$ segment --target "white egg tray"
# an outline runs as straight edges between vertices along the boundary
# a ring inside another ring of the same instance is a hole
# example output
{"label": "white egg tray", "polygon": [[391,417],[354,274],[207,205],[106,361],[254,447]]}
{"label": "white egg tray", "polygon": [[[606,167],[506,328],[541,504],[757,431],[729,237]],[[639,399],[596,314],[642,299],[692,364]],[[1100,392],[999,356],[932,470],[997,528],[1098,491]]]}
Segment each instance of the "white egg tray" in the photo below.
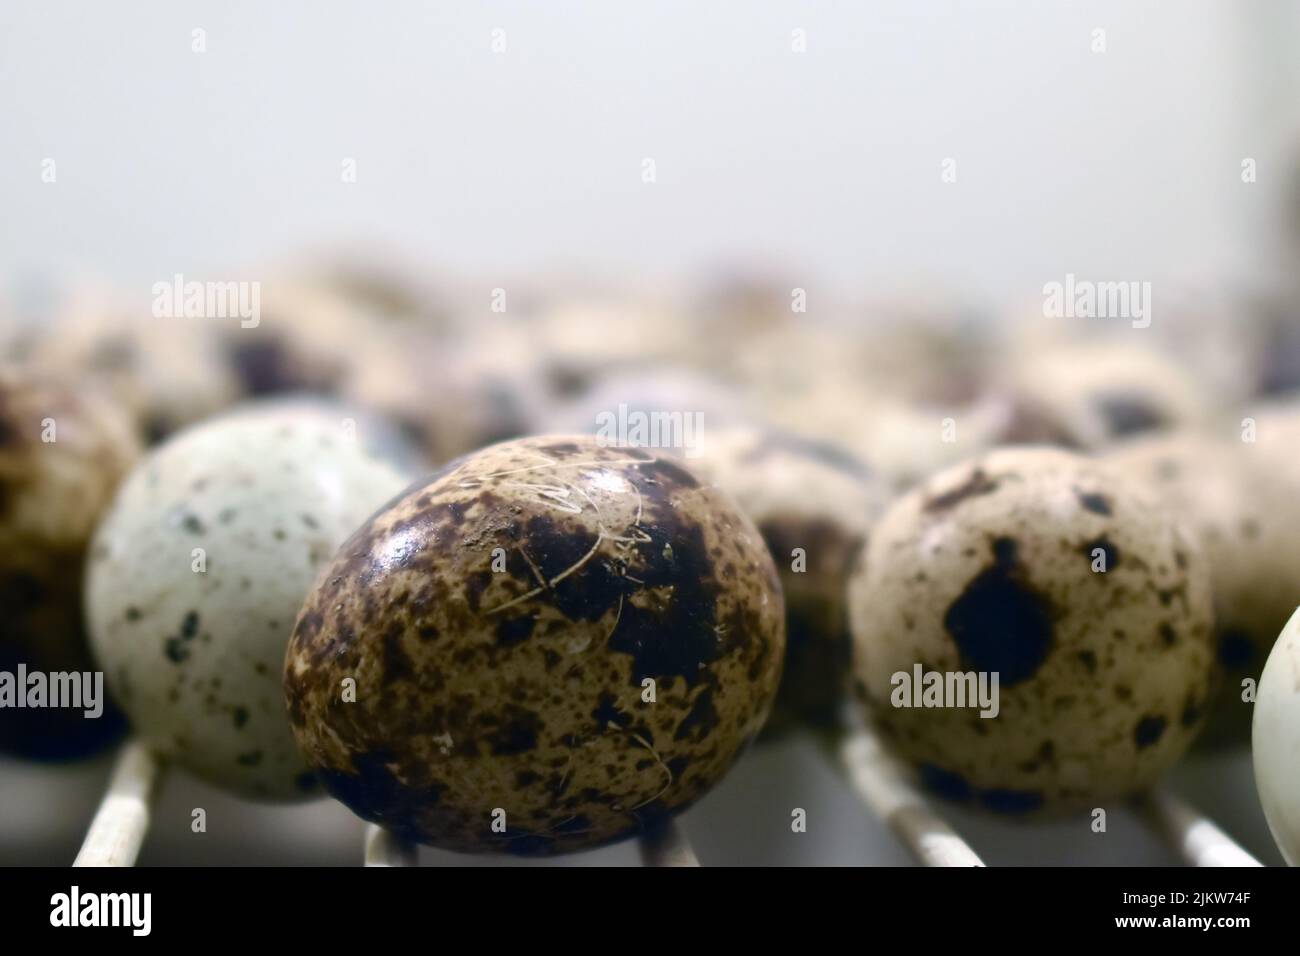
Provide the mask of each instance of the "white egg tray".
{"label": "white egg tray", "polygon": [[[813,744],[810,737],[767,747],[741,763],[717,794],[676,822],[627,844],[537,863],[692,866],[714,862],[785,862],[875,865],[983,866],[988,854],[996,864],[1182,863],[1199,866],[1258,866],[1260,861],[1175,791],[1206,791],[1203,781],[1183,773],[1175,783],[1152,794],[1114,826],[1114,837],[1079,830],[1088,823],[1008,823],[927,799],[867,732],[859,730],[832,744]],[[14,843],[24,816],[10,799],[24,799],[31,813],[29,838],[61,848],[42,857],[50,865],[123,866],[134,865],[151,825],[166,831],[150,839],[154,861],[204,865],[241,859],[249,863],[353,863],[374,866],[448,865],[519,862],[514,858],[472,858],[412,848],[377,826],[361,824],[340,805],[328,800],[307,806],[263,807],[220,795],[178,773],[172,776],[165,801],[159,793],[166,770],[142,748],[127,744],[116,757],[97,810],[85,802],[71,812],[50,792],[51,808],[57,808],[60,837],[43,831],[39,808],[42,790],[63,789],[73,776],[82,792],[95,787],[99,775],[86,768],[36,771],[24,790],[15,786],[24,765],[0,766],[0,791],[8,812],[0,827],[0,847]],[[1268,863],[1277,862],[1260,823],[1231,812],[1231,829],[1243,831]],[[1240,761],[1192,756],[1201,774],[1216,779],[1241,776]],[[181,832],[193,805],[205,805],[211,816],[211,834]],[[801,797],[808,820],[806,835],[794,831],[782,804]],[[63,849],[81,833],[68,833],[70,816],[89,821],[79,851]],[[1248,781],[1240,793],[1226,795],[1230,807],[1253,788]],[[780,785],[760,790],[761,779],[780,776]],[[1223,806],[1226,794],[1205,794],[1212,804]],[[231,824],[240,830],[234,840],[220,835]]]}

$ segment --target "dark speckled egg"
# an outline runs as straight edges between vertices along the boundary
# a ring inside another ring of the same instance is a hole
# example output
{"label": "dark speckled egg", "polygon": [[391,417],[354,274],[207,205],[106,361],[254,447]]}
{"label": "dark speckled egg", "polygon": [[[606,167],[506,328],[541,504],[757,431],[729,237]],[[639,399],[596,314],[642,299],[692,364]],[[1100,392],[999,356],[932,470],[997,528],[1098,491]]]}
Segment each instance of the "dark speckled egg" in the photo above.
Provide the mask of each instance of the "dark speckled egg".
{"label": "dark speckled egg", "polygon": [[942,473],[891,505],[877,525],[849,589],[857,688],[891,748],[920,769],[923,779],[941,794],[1012,814],[1075,810],[1146,789],[1185,752],[1202,723],[1215,681],[1209,572],[1204,556],[1156,489],[1075,454],[1038,447],[995,451]]}
{"label": "dark speckled egg", "polygon": [[681,462],[648,450],[604,447],[591,437],[535,437],[496,445],[460,460],[407,490],[354,534],[324,570],[298,618],[286,660],[285,685],[290,717],[299,745],[329,790],[361,816],[418,842],[464,852],[555,853],[582,849],[624,838],[693,802],[721,777],[765,721],[780,678],[784,645],[783,602],[777,573],[756,529],[724,493],[697,480]]}

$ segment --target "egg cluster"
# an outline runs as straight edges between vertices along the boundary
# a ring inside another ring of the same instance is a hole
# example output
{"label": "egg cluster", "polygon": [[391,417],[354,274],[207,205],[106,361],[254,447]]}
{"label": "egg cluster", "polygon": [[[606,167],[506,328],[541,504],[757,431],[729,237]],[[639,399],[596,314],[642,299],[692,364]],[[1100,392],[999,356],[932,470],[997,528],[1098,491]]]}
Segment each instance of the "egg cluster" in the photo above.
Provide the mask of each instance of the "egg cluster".
{"label": "egg cluster", "polygon": [[[0,669],[103,671],[114,705],[93,729],[56,711],[0,712],[0,747],[30,757],[74,757],[106,744],[123,725],[154,752],[205,781],[252,800],[299,800],[327,793],[404,838],[462,852],[556,853],[588,848],[642,832],[705,795],[751,743],[803,728],[837,732],[859,712],[934,792],[1006,815],[1069,812],[1148,789],[1199,738],[1223,746],[1243,743],[1251,720],[1276,748],[1287,705],[1253,710],[1253,689],[1278,633],[1300,600],[1300,405],[1300,369],[1278,368],[1275,328],[1259,322],[1231,350],[1190,347],[1200,316],[1190,312],[1177,334],[981,316],[921,297],[815,319],[793,310],[779,285],[745,279],[681,297],[566,297],[535,287],[507,313],[477,304],[468,291],[387,275],[335,269],[266,282],[259,322],[138,320],[131,304],[78,295],[49,326],[8,331],[0,392]],[[985,681],[997,698],[986,708],[897,692],[915,674]],[[1295,788],[1265,768],[1277,825],[1291,832]],[[1281,660],[1265,672],[1259,698],[1280,684]]]}

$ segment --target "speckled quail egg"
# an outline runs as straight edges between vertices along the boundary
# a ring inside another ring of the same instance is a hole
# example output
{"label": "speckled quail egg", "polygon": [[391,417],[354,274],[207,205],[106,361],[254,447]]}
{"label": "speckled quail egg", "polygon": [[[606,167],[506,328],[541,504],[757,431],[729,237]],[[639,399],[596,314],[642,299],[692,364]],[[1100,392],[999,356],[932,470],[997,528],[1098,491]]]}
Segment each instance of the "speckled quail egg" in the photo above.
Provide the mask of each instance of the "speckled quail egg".
{"label": "speckled quail egg", "polygon": [[[0,670],[17,677],[20,664],[30,673],[85,672],[93,670],[82,622],[81,583],[87,549],[97,520],[108,505],[116,487],[141,451],[128,414],[103,399],[14,368],[0,369]],[[0,708],[0,750],[43,759],[81,756],[112,740],[122,729],[121,715],[109,703],[100,717],[86,718],[86,708]]]}
{"label": "speckled quail egg", "polygon": [[401,495],[356,532],[325,570],[299,616],[285,663],[285,692],[297,741],[330,792],[361,816],[412,840],[464,852],[552,853],[582,849],[620,839],[692,803],[723,775],[766,718],[779,682],[784,643],[780,580],[756,530],[724,493],[698,480],[683,464],[647,450],[603,446],[591,437],[533,437],[493,446],[451,464]]}
{"label": "speckled quail egg", "polygon": [[303,798],[318,788],[297,750],[285,716],[280,674],[293,620],[318,571],[337,547],[372,511],[404,486],[410,476],[367,450],[366,439],[338,409],[274,403],[246,408],[179,433],[141,462],[122,487],[94,539],[86,585],[87,615],[94,652],[139,739],[201,778],[240,795],[269,799]]}
{"label": "speckled quail egg", "polygon": [[[125,408],[135,419],[141,436],[151,443],[166,437],[177,429],[207,417],[231,405],[239,396],[238,382],[218,356],[214,322],[197,318],[161,318],[150,315],[147,302],[131,307],[111,294],[88,287],[78,292],[50,327],[34,341],[27,361],[34,368],[67,381],[75,381],[104,392],[110,401]],[[238,328],[237,319],[226,320]]]}
{"label": "speckled quail egg", "polygon": [[1011,403],[1010,430],[1001,437],[1004,442],[1044,442],[1075,449],[1096,449],[1139,433],[1201,426],[1213,416],[1191,373],[1156,350],[1109,342],[1077,341],[1072,343],[1011,352],[1007,366],[995,375],[991,390]]}
{"label": "speckled quail egg", "polygon": [[[873,469],[898,490],[908,488],[924,477],[990,448],[998,420],[985,405],[960,399],[925,402],[908,399],[875,381],[848,376],[820,360],[802,372],[813,380],[774,401],[761,401],[765,420],[786,431],[845,447],[872,465]],[[846,346],[841,340],[835,347],[842,353]]]}
{"label": "speckled quail egg", "polygon": [[986,407],[976,403],[958,403],[948,406],[931,406],[899,402],[886,397],[879,397],[861,407],[860,424],[854,434],[853,448],[866,460],[897,490],[909,489],[928,476],[988,450],[996,444],[992,432],[996,426]]}
{"label": "speckled quail egg", "polygon": [[217,353],[236,380],[243,398],[304,393],[337,397],[345,379],[385,349],[390,325],[359,303],[319,281],[288,275],[269,278],[260,285],[260,314],[255,325],[227,321],[219,327]]}
{"label": "speckled quail egg", "polygon": [[779,732],[805,721],[830,725],[838,719],[849,683],[850,642],[845,594],[850,571],[873,523],[888,502],[890,493],[881,478],[860,460],[836,446],[771,429],[737,428],[705,431],[692,464],[696,471],[728,492],[757,527],[771,553],[781,579],[786,603],[787,643],[784,673],[767,731]]}
{"label": "speckled quail egg", "polygon": [[1164,500],[1186,518],[1189,527],[1199,535],[1209,565],[1213,592],[1217,656],[1225,675],[1204,739],[1208,744],[1243,742],[1249,733],[1253,694],[1243,701],[1243,680],[1256,680],[1276,636],[1300,599],[1300,465],[1292,465],[1291,474],[1275,466],[1267,444],[1181,434],[1142,440],[1119,446],[1109,457],[1109,463],[1154,485]]}
{"label": "speckled quail egg", "polygon": [[1293,866],[1300,866],[1300,607],[1298,607],[1278,637],[1263,669],[1253,716],[1253,757],[1256,786],[1272,834],[1287,863]]}
{"label": "speckled quail egg", "polygon": [[[890,506],[876,526],[849,588],[856,688],[891,748],[919,769],[923,780],[939,793],[1006,813],[1067,812],[1145,789],[1186,750],[1201,722],[1214,680],[1209,573],[1195,541],[1152,490],[1086,458],[1050,448],[1000,449],[940,473]],[[948,697],[936,695],[936,671],[948,686],[948,674],[986,675],[992,707],[973,702],[978,686],[962,701],[955,678]]]}

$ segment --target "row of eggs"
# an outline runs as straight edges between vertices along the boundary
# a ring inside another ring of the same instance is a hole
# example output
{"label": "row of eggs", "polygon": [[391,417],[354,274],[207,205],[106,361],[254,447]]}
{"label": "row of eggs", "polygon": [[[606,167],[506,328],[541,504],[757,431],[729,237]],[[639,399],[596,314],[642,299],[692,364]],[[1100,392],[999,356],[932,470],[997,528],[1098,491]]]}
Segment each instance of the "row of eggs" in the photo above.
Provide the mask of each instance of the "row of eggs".
{"label": "row of eggs", "polygon": [[[737,429],[716,435],[702,460],[614,450],[567,438],[493,448],[432,479],[361,526],[421,469],[381,424],[298,403],[257,407],[184,431],[137,465],[101,524],[97,519],[135,456],[134,440],[106,408],[31,382],[6,385],[16,423],[51,417],[65,426],[58,443],[35,447],[6,529],[15,545],[6,589],[19,608],[9,649],[38,662],[75,662],[81,561],[77,536],[100,524],[89,558],[85,603],[96,655],[139,736],[206,778],[256,798],[307,796],[321,783],[367,818],[454,849],[500,848],[500,834],[484,829],[485,805],[509,807],[513,849],[571,849],[611,839],[703,793],[764,722],[782,656],[760,613],[785,597],[790,647],[770,734],[793,722],[833,720],[849,663],[848,618],[857,639],[856,686],[890,740],[940,792],[1017,813],[1070,806],[1144,788],[1180,755],[1204,722],[1230,739],[1247,708],[1227,693],[1212,707],[1211,683],[1236,689],[1232,665],[1255,671],[1295,598],[1294,467],[1275,451],[1296,447],[1286,413],[1268,418],[1253,462],[1232,443],[1164,437],[1117,450],[1104,465],[1066,452],[1006,450],[940,473],[887,509],[893,488],[829,445],[780,432]],[[889,677],[919,662],[937,670],[983,666],[1003,672],[1007,706],[995,730],[967,713],[888,708]],[[7,720],[30,747],[63,746],[60,735]],[[777,582],[747,546],[760,536],[774,556]],[[1099,544],[1110,565],[1101,577],[1088,565]],[[285,674],[284,644],[296,617],[299,624]],[[1186,539],[1168,508],[1194,518]],[[507,555],[503,575],[490,566],[495,548]]]}

